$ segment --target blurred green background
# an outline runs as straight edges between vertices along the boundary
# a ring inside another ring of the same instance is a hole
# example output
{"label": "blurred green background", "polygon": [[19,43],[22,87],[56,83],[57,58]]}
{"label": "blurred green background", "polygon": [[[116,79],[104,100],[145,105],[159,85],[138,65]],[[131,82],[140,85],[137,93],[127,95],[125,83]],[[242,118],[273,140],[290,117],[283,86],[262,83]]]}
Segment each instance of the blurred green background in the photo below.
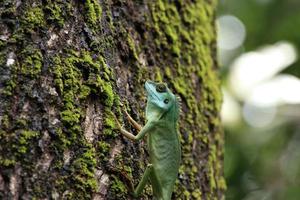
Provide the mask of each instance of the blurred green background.
{"label": "blurred green background", "polygon": [[222,117],[225,129],[225,174],[228,188],[225,199],[232,200],[300,200],[300,67],[299,51],[300,47],[300,0],[220,0],[219,4],[217,26],[218,24],[218,54],[222,72],[224,99],[222,111]]}

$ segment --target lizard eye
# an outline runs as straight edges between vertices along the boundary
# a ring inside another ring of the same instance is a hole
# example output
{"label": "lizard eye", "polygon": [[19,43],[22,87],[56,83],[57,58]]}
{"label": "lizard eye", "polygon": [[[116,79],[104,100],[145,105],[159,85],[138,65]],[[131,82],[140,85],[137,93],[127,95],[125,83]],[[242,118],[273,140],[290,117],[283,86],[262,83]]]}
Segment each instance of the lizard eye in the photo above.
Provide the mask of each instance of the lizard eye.
{"label": "lizard eye", "polygon": [[168,104],[169,100],[170,99],[165,99],[164,102],[166,104]]}
{"label": "lizard eye", "polygon": [[165,84],[161,83],[156,86],[156,91],[160,93],[165,92],[166,92],[166,88]]}

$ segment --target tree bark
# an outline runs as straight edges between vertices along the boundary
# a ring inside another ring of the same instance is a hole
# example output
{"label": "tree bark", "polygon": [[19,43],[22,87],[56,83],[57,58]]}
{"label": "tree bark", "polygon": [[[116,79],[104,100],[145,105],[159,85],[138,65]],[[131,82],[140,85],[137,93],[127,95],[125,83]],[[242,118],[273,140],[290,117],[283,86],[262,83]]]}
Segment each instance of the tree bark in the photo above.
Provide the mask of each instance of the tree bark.
{"label": "tree bark", "polygon": [[[172,91],[182,98],[182,113],[180,119],[180,133],[182,148],[182,164],[172,199],[222,199],[225,186],[223,175],[223,136],[219,116],[221,100],[220,83],[217,75],[215,18],[216,0],[138,1],[110,0],[58,1],[44,0],[1,0],[0,5],[0,152],[0,199],[133,199],[127,187],[131,181],[136,186],[147,164],[147,150],[145,142],[133,143],[120,135],[117,130],[113,115],[117,115],[128,131],[130,127],[121,108],[121,103],[134,118],[142,124],[145,122],[144,112],[146,100],[144,84],[147,79],[167,82]],[[140,199],[151,199],[151,187],[147,186]]]}

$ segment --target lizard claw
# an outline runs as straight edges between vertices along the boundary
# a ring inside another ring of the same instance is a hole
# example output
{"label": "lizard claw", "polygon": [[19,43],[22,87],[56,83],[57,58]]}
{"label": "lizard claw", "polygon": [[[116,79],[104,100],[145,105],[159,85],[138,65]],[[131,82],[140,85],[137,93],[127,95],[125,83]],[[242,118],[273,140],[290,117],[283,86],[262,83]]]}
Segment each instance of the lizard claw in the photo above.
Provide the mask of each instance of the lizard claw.
{"label": "lizard claw", "polygon": [[128,112],[124,109],[125,110],[123,110],[126,115],[127,118],[130,116]]}
{"label": "lizard claw", "polygon": [[121,106],[123,111],[128,119],[129,116],[130,118],[130,116],[126,109],[125,105],[121,102],[120,101],[120,106]]}

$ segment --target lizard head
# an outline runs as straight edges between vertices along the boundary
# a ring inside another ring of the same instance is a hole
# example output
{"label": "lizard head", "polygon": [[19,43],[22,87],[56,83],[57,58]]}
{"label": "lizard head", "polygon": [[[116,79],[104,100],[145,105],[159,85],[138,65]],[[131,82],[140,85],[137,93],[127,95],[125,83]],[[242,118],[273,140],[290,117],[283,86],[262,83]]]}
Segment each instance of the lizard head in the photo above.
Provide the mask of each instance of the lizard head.
{"label": "lizard head", "polygon": [[165,83],[158,83],[151,81],[146,81],[145,86],[146,89],[148,94],[147,103],[148,112],[154,112],[162,114],[172,109],[174,109],[174,110],[176,114],[175,118],[177,119],[177,114],[179,110],[178,106],[178,102],[176,97],[170,90]]}

